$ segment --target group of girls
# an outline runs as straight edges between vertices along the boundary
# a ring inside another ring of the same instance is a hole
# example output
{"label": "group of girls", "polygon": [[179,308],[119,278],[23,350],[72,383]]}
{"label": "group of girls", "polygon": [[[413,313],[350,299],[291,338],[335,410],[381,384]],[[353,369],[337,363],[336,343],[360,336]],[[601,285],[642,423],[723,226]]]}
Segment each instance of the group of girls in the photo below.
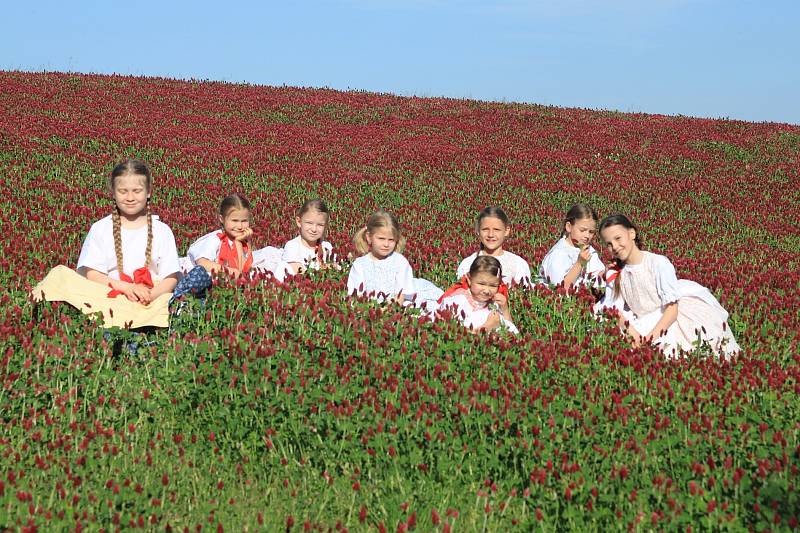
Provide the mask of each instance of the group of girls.
{"label": "group of girls", "polygon": [[[727,324],[728,314],[706,288],[687,280],[678,280],[673,265],[666,257],[643,250],[638,230],[625,215],[612,215],[600,222],[593,208],[579,203],[569,210],[563,222],[562,235],[545,256],[535,280],[525,259],[503,248],[512,226],[501,208],[489,207],[479,213],[475,226],[481,249],[463,259],[457,268],[456,283],[444,291],[428,281],[414,277],[412,267],[402,253],[406,242],[396,217],[386,211],[375,212],[355,235],[354,246],[361,255],[351,262],[347,283],[348,293],[419,308],[431,318],[454,317],[472,331],[499,329],[517,333],[508,304],[509,292],[537,283],[602,289],[604,296],[595,309],[614,308],[622,332],[637,346],[651,342],[671,356],[707,343],[718,355],[728,356],[740,350]],[[35,300],[66,301],[88,313],[102,312],[105,326],[167,326],[170,303],[186,298],[188,294],[201,295],[211,286],[214,274],[247,275],[255,271],[269,271],[278,282],[309,269],[340,268],[330,243],[325,240],[330,218],[327,206],[320,200],[307,201],[296,213],[297,236],[281,248],[253,249],[250,204],[242,195],[232,194],[221,202],[218,220],[219,228],[197,239],[189,248],[186,257],[179,258],[172,230],[149,211],[153,176],[147,164],[137,160],[127,160],[113,168],[109,181],[115,207],[110,215],[93,224],[84,242],[75,272],[60,265],[32,290]],[[591,244],[598,232],[615,262],[607,268]]]}

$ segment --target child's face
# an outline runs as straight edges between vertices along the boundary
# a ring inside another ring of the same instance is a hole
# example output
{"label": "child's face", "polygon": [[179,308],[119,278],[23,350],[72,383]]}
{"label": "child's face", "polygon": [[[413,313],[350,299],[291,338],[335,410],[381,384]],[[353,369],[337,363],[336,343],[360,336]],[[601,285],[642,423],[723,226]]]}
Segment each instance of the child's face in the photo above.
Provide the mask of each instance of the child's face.
{"label": "child's face", "polygon": [[366,235],[367,242],[369,245],[371,254],[380,260],[387,257],[394,251],[397,244],[397,239],[393,231],[389,228],[380,228],[372,232],[367,232]]}
{"label": "child's face", "polygon": [[243,234],[250,226],[250,211],[246,209],[231,209],[224,217],[220,215],[220,221],[226,234],[229,238],[234,239]]}
{"label": "child's face", "polygon": [[300,233],[301,239],[307,244],[312,245],[316,245],[319,240],[324,236],[328,221],[328,215],[312,209],[301,216],[296,218],[296,223]]}
{"label": "child's face", "polygon": [[487,303],[491,301],[497,293],[501,282],[500,278],[487,272],[479,272],[473,275],[468,275],[469,289],[473,299],[480,302]]}
{"label": "child's face", "polygon": [[146,185],[147,181],[145,176],[133,174],[119,176],[114,179],[114,188],[113,193],[115,202],[121,214],[127,217],[136,217],[140,215],[145,211],[150,194]]}
{"label": "child's face", "polygon": [[508,236],[510,232],[510,228],[501,219],[494,217],[485,217],[480,221],[478,229],[479,236],[485,250],[491,252],[501,248],[505,240]]}
{"label": "child's face", "polygon": [[596,233],[596,221],[592,218],[583,218],[572,223],[570,222],[566,222],[565,227],[566,234],[571,244],[579,247],[587,245],[592,241]]}
{"label": "child's face", "polygon": [[626,262],[634,250],[639,250],[635,242],[636,232],[634,229],[625,227],[621,225],[607,226],[601,231],[601,235],[606,247],[616,259]]}

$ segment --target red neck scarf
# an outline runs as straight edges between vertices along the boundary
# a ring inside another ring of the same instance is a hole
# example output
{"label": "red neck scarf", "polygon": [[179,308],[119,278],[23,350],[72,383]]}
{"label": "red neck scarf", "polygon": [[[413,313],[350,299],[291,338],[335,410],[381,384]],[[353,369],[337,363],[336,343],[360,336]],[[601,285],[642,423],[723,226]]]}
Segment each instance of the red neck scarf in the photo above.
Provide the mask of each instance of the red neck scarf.
{"label": "red neck scarf", "polygon": [[[119,276],[120,280],[125,282],[144,285],[152,289],[154,285],[150,271],[146,266],[144,266],[137,269],[133,272],[133,278],[132,278],[123,272],[119,272]],[[119,295],[124,294],[123,291],[115,290],[109,282],[109,287],[113,288],[107,295],[108,298],[114,298]]]}
{"label": "red neck scarf", "polygon": [[[468,279],[466,274],[461,279],[461,280],[447,289],[437,301],[437,303],[441,304],[445,298],[453,295],[459,291],[463,289],[469,291],[469,284]],[[503,282],[501,282],[497,291],[507,297],[508,297],[508,286]]]}
{"label": "red neck scarf", "polygon": [[238,255],[235,244],[229,240],[225,232],[221,232],[216,235],[220,238],[221,244],[218,256],[218,262],[225,267],[238,269],[243,273],[249,271],[253,262],[253,257],[249,250],[249,245],[246,241],[242,243],[244,265],[240,266]]}

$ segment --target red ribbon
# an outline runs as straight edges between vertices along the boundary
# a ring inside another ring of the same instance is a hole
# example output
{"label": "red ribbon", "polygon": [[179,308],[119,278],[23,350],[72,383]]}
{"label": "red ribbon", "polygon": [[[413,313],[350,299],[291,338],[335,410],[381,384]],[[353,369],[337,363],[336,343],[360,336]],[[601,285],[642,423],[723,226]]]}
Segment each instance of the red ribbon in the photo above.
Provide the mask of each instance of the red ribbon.
{"label": "red ribbon", "polygon": [[609,266],[605,274],[605,279],[608,284],[613,283],[617,277],[621,274],[621,269],[616,266]]}
{"label": "red ribbon", "polygon": [[248,271],[251,267],[253,262],[253,256],[249,252],[249,245],[246,241],[242,243],[243,255],[245,259],[243,267],[239,268],[239,260],[235,245],[230,243],[228,236],[223,231],[217,234],[221,241],[220,250],[218,256],[218,262],[225,267],[238,269],[243,273]]}
{"label": "red ribbon", "polygon": [[[151,274],[149,270],[146,266],[143,266],[133,272],[133,278],[122,272],[119,273],[120,280],[125,282],[144,285],[150,288],[154,287]],[[113,298],[125,292],[114,289],[110,282],[108,285],[112,290],[107,295],[108,298]]]}
{"label": "red ribbon", "polygon": [[[468,276],[464,275],[461,280],[447,289],[437,301],[440,305],[444,299],[454,294],[460,290],[463,289],[469,290]],[[498,293],[502,294],[508,298],[508,286],[503,282],[501,282],[498,289]]]}

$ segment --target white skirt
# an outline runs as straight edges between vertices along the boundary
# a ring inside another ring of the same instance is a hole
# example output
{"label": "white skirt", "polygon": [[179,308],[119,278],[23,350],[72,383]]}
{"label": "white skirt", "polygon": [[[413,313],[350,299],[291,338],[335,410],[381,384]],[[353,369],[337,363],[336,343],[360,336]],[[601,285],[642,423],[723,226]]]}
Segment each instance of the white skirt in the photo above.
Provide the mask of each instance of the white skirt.
{"label": "white skirt", "polygon": [[[679,350],[690,352],[697,348],[698,342],[707,343],[717,355],[727,359],[741,351],[727,322],[728,313],[708,289],[691,280],[678,280],[679,298],[678,303],[678,315],[676,320],[663,335],[653,341],[667,356],[675,357],[679,355]],[[639,317],[628,311],[623,314],[640,334],[646,335],[653,329],[663,314],[663,308]]]}

